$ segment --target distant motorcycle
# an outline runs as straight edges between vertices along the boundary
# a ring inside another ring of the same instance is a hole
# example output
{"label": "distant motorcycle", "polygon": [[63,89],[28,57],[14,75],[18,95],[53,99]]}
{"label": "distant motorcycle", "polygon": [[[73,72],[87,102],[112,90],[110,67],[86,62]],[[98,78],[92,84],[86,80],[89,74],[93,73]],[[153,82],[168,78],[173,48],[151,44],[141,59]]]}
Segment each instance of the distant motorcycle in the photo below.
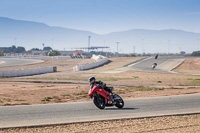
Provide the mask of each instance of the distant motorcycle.
{"label": "distant motorcycle", "polygon": [[112,87],[107,88],[111,90],[109,91],[112,93],[110,93],[103,88],[99,85],[94,85],[94,87],[89,90],[88,94],[92,99],[93,97],[93,102],[96,106],[97,107],[100,109],[104,109],[106,105],[107,106],[115,106],[119,108],[123,108],[124,106],[124,102],[122,98],[118,95],[112,92],[114,88]]}
{"label": "distant motorcycle", "polygon": [[155,59],[159,58],[158,57],[158,54],[156,54]]}
{"label": "distant motorcycle", "polygon": [[157,65],[157,63],[155,63],[152,65],[152,69],[155,69]]}

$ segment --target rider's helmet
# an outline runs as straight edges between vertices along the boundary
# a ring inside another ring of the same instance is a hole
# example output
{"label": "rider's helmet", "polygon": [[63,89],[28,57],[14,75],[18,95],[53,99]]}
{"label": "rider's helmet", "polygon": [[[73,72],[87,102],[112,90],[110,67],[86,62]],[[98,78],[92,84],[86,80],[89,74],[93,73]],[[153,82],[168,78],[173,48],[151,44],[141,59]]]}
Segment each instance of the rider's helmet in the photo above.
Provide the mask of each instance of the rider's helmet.
{"label": "rider's helmet", "polygon": [[96,77],[90,77],[88,80],[90,84],[94,84],[96,79],[94,78]]}

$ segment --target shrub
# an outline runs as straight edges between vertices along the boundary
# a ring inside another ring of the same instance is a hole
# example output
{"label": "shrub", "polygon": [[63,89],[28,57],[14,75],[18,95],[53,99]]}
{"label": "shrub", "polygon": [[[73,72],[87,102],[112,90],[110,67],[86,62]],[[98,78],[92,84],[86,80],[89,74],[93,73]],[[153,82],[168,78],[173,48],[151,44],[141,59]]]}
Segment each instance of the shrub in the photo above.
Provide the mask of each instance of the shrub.
{"label": "shrub", "polygon": [[59,56],[60,55],[59,51],[54,50],[50,50],[47,54],[47,56]]}
{"label": "shrub", "polygon": [[195,51],[190,55],[193,56],[200,56],[200,51]]}
{"label": "shrub", "polygon": [[0,51],[0,56],[4,56],[4,52],[2,51]]}

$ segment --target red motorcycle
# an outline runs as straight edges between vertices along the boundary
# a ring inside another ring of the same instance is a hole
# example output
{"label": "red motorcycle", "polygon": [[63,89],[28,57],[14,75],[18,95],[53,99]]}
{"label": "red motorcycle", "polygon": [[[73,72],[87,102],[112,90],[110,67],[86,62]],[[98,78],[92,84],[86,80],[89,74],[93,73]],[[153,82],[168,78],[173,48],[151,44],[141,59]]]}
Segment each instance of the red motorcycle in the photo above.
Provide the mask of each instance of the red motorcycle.
{"label": "red motorcycle", "polygon": [[110,93],[103,88],[99,85],[94,85],[93,88],[90,89],[88,93],[88,94],[92,99],[93,97],[93,103],[100,109],[104,109],[106,105],[107,106],[115,106],[119,108],[123,108],[124,104],[124,102],[122,98],[118,95],[112,92],[115,89],[112,87],[108,87],[108,90],[109,88],[111,93]]}

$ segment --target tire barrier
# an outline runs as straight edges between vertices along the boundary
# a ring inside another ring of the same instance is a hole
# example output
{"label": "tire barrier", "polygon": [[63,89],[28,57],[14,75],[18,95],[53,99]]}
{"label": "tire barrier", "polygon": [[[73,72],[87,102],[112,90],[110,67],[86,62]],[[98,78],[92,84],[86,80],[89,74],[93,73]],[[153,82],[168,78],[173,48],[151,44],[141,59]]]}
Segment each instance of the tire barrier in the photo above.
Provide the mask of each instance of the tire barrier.
{"label": "tire barrier", "polygon": [[72,59],[82,59],[84,57],[80,56],[71,56]]}
{"label": "tire barrier", "polygon": [[29,68],[23,69],[22,67],[22,69],[6,70],[0,70],[0,77],[14,77],[29,76],[41,74],[48,73],[56,72],[57,71],[57,67],[40,67],[38,68]]}
{"label": "tire barrier", "polygon": [[92,59],[97,60],[95,62],[86,64],[78,65],[77,65],[74,67],[73,68],[74,71],[79,71],[92,69],[103,65],[108,62],[108,58],[100,55],[96,56],[98,55],[94,55],[93,54]]}

